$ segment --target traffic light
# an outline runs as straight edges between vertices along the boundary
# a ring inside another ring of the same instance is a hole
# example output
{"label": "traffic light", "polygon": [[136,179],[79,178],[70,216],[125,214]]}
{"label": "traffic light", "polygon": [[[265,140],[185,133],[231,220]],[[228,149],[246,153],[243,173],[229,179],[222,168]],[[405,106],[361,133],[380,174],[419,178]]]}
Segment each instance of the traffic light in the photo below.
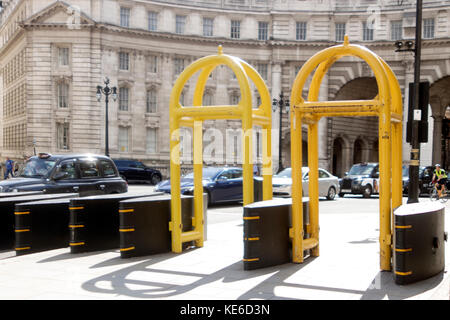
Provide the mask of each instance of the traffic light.
{"label": "traffic light", "polygon": [[[428,142],[428,114],[429,100],[429,96],[430,82],[420,82],[419,89],[419,105],[418,107],[421,111],[421,119],[418,125],[418,137],[419,143],[424,143]],[[411,143],[412,137],[412,123],[414,116],[414,83],[409,83],[409,97],[408,114],[407,131],[406,142]]]}

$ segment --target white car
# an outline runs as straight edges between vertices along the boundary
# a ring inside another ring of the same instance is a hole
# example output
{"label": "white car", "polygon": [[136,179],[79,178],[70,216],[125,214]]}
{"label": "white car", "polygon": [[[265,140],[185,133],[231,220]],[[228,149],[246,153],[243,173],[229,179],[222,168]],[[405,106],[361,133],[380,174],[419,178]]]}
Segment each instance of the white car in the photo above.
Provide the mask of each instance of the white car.
{"label": "white car", "polygon": [[[334,176],[326,170],[319,168],[319,197],[325,197],[329,200],[333,200],[340,190],[338,177]],[[273,195],[279,197],[291,197],[292,183],[291,168],[286,168],[278,174],[273,176],[272,182],[273,186]],[[309,196],[309,176],[308,178],[309,171],[309,167],[302,167],[302,180],[303,196]]]}

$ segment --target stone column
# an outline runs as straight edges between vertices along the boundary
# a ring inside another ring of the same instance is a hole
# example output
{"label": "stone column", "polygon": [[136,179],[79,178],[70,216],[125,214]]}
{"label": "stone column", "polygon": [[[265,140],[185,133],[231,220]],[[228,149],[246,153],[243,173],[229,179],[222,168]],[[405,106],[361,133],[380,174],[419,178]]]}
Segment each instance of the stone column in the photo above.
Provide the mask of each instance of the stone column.
{"label": "stone column", "polygon": [[442,121],[445,116],[445,110],[442,106],[441,99],[437,96],[430,96],[430,102],[432,114],[431,116],[434,121],[433,125],[432,142],[431,140],[432,146],[432,165],[437,163],[442,164]]}
{"label": "stone column", "polygon": [[433,166],[437,163],[441,164],[442,162],[442,125],[443,115],[441,114],[433,114],[432,117],[434,120],[433,130],[432,143],[433,145],[432,160]]}
{"label": "stone column", "polygon": [[[328,120],[326,117],[322,117],[319,122],[318,128],[319,142],[318,150],[319,154],[319,167],[327,170],[331,170],[331,163],[328,150],[329,145],[328,128]],[[319,101],[329,101],[328,88],[328,80],[329,78],[327,73],[323,79],[321,85],[319,93]]]}
{"label": "stone column", "polygon": [[[274,173],[278,172],[279,156],[279,148],[280,118],[280,114],[278,108],[276,108],[275,111],[272,111],[272,153],[273,171]],[[278,100],[282,91],[282,84],[281,75],[282,69],[280,63],[274,63],[272,66],[272,75],[271,73],[272,81],[272,92],[271,90],[272,99],[276,99]],[[290,96],[287,96],[286,99],[290,99]]]}
{"label": "stone column", "polygon": [[409,83],[414,82],[414,60],[407,60],[403,62],[405,69],[404,95],[403,119],[403,146],[402,150],[403,158],[403,163],[409,163],[410,158],[411,146],[410,144],[406,142],[407,130],[409,98]]}

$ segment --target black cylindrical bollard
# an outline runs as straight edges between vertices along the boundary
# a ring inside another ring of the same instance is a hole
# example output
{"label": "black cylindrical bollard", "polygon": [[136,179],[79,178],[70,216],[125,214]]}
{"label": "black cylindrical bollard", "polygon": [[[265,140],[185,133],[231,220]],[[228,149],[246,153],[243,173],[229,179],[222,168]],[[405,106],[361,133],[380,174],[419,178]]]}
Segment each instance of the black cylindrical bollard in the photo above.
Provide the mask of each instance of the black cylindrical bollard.
{"label": "black cylindrical bollard", "polygon": [[445,238],[444,223],[445,206],[437,202],[430,203],[421,202],[417,203],[403,205],[394,211],[394,276],[396,284],[407,284],[416,282],[437,275],[445,269],[444,247]]}

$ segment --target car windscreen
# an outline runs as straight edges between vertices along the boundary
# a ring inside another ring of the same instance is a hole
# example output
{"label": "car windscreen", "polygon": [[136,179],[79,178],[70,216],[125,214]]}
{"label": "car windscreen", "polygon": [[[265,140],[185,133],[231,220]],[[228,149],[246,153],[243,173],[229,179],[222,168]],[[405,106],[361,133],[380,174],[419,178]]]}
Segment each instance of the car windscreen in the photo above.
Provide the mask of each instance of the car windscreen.
{"label": "car windscreen", "polygon": [[370,175],[375,166],[371,165],[354,165],[351,169],[348,174],[351,175]]}
{"label": "car windscreen", "polygon": [[291,178],[291,168],[286,168],[276,175],[275,176],[275,177],[280,178]]}
{"label": "car windscreen", "polygon": [[[201,178],[206,179],[213,179],[218,173],[222,171],[222,169],[218,168],[203,168],[202,175],[203,177]],[[192,172],[190,173],[189,173],[182,177],[185,179],[193,179],[194,177],[194,173]]]}
{"label": "car windscreen", "polygon": [[25,165],[21,172],[20,176],[23,177],[27,177],[38,178],[47,176],[50,171],[52,170],[56,163],[56,160],[47,159],[33,158],[29,160],[28,160]]}

